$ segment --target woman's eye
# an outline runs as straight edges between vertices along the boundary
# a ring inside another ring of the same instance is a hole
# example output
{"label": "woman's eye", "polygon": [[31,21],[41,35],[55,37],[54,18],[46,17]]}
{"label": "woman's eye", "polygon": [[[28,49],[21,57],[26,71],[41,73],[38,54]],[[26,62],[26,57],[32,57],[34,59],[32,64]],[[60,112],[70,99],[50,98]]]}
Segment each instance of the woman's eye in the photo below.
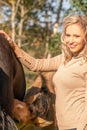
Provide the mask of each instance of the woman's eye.
{"label": "woman's eye", "polygon": [[70,37],[70,35],[68,34],[66,34],[66,37]]}
{"label": "woman's eye", "polygon": [[79,35],[75,35],[76,38],[81,37]]}

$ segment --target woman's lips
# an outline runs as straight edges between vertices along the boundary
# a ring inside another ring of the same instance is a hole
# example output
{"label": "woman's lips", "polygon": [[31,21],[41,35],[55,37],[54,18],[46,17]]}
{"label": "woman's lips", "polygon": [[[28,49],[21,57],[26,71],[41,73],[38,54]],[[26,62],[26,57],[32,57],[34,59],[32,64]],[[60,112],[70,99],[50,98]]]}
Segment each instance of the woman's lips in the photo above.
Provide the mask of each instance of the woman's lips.
{"label": "woman's lips", "polygon": [[69,48],[75,48],[77,46],[75,45],[71,44],[73,45],[69,45]]}

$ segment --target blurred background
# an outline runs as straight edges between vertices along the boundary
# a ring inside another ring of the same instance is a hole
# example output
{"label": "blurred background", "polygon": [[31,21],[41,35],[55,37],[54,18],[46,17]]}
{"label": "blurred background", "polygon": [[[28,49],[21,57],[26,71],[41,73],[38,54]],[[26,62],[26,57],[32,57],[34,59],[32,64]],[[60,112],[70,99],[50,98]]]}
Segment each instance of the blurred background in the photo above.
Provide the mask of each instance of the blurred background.
{"label": "blurred background", "polygon": [[[0,29],[5,31],[16,43],[20,47],[26,51],[28,53],[33,56],[37,58],[44,58],[50,56],[52,57],[53,56],[60,54],[61,52],[60,46],[61,44],[60,38],[62,30],[62,22],[64,17],[70,14],[81,14],[87,16],[87,0],[77,0],[79,1],[73,0],[0,0]],[[31,72],[27,69],[24,67],[25,74],[27,86],[28,89],[31,86],[34,81],[34,79],[37,75],[37,73],[33,72]],[[28,128],[23,127],[19,125],[20,126],[18,126],[20,130],[28,130],[26,129],[34,130],[33,126],[31,126]],[[36,130],[39,128],[35,128],[35,130]]]}

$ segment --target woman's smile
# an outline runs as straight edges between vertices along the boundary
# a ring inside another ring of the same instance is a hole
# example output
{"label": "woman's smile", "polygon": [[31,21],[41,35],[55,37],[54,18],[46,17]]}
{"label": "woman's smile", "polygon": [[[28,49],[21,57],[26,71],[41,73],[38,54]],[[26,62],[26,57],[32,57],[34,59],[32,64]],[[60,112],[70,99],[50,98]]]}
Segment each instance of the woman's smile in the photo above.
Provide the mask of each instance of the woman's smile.
{"label": "woman's smile", "polygon": [[74,49],[78,46],[74,44],[69,44],[69,46],[68,44],[69,48]]}

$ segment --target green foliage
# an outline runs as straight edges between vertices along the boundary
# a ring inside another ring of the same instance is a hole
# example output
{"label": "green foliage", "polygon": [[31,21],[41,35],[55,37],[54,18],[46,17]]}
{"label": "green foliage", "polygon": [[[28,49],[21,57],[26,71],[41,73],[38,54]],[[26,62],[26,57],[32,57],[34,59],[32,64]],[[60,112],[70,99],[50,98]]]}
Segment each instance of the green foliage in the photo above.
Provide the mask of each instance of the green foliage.
{"label": "green foliage", "polygon": [[49,48],[49,50],[53,56],[54,56],[61,53],[60,44],[61,46],[60,34],[58,33],[50,39]]}
{"label": "green foliage", "polygon": [[31,6],[33,6],[35,8],[36,5],[36,8],[43,6],[43,5],[46,1],[47,0],[41,1],[43,0],[33,0],[35,1],[31,0],[24,0],[24,4],[26,7]]}
{"label": "green foliage", "polygon": [[68,11],[66,12],[68,13],[75,14],[73,13],[78,14],[87,15],[87,0],[70,0],[70,7]]}

